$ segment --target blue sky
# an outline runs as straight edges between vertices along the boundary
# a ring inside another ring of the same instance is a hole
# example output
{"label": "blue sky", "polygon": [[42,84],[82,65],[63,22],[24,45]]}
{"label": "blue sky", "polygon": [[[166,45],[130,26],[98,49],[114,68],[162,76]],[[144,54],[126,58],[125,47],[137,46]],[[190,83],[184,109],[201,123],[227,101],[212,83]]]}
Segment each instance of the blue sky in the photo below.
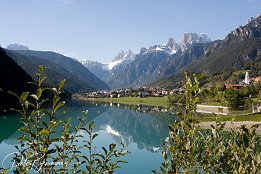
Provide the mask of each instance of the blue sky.
{"label": "blue sky", "polygon": [[187,32],[206,33],[213,40],[218,39],[222,39],[232,30],[241,25],[246,24],[248,18],[255,17],[261,13],[261,0],[0,0],[0,45],[5,48],[8,44],[17,43],[28,46],[31,50],[48,50],[53,51],[79,59],[85,59],[94,60],[106,63],[113,59],[121,50],[126,50],[130,49],[137,53],[141,47],[147,47],[157,44],[164,44],[168,38],[172,37],[176,40],[179,41],[183,33]]}

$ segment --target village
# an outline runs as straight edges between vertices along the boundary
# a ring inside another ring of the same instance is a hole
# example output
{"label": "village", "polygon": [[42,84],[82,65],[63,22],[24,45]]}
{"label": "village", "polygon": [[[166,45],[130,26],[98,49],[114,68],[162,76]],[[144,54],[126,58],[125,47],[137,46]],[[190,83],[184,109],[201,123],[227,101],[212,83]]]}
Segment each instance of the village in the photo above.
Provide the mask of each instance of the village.
{"label": "village", "polygon": [[[81,94],[81,96],[88,98],[111,98],[132,97],[141,97],[139,98],[148,97],[158,97],[171,96],[177,94],[181,94],[185,92],[185,89],[181,87],[182,88],[169,89],[158,87],[154,87],[142,86],[144,87],[132,88],[118,89],[106,90],[102,90],[85,93]],[[259,83],[261,83],[261,76],[256,77],[254,78],[250,78],[250,71],[248,70],[247,69],[244,80],[237,84],[232,83],[228,83],[224,84],[224,89],[231,88],[240,89],[250,84]]]}
{"label": "village", "polygon": [[246,86],[250,84],[261,83],[261,76],[253,77],[255,78],[250,78],[250,71],[248,70],[247,69],[244,80],[241,82],[237,84],[225,84],[224,87],[226,88],[230,88],[241,89],[241,88]]}
{"label": "village", "polygon": [[111,98],[130,97],[141,97],[139,98],[148,97],[162,97],[177,94],[181,94],[185,92],[185,89],[183,88],[178,88],[170,90],[168,89],[157,87],[158,88],[153,88],[145,86],[137,88],[116,89],[114,90],[103,90],[86,93],[82,94],[84,96],[82,97],[93,98]]}
{"label": "village", "polygon": [[[167,88],[154,87],[142,86],[144,87],[134,88],[117,89],[111,90],[103,90],[91,92],[80,94],[74,94],[73,98],[97,99],[101,99],[102,101],[103,97],[106,100],[105,98],[109,99],[118,98],[124,98],[127,100],[132,99],[127,97],[137,98],[158,97],[159,97],[157,100],[161,98],[174,96],[174,98],[177,94],[181,94],[185,93],[185,89],[183,88],[165,89]],[[223,87],[223,92],[224,90],[234,88],[232,89],[240,90],[243,88],[253,84],[261,84],[261,76],[253,77],[255,78],[250,78],[250,71],[247,70],[245,73],[245,76],[243,80],[238,83],[225,83]],[[204,104],[198,104],[197,108],[197,112],[203,113],[207,113],[211,114],[214,113],[220,115],[228,115],[230,112],[229,107],[225,106],[217,105],[210,105],[206,103]],[[252,103],[252,113],[259,113],[261,110],[260,104],[257,104],[253,105]]]}

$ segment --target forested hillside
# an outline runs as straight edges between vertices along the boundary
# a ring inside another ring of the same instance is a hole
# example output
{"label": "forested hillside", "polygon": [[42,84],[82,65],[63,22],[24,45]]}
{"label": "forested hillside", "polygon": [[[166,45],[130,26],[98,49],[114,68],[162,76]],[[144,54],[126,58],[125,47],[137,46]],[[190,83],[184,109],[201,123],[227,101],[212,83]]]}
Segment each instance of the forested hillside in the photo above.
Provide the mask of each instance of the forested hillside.
{"label": "forested hillside", "polygon": [[7,110],[11,107],[15,107],[17,103],[17,99],[7,93],[8,91],[12,91],[18,94],[19,95],[24,91],[29,91],[33,89],[32,85],[29,85],[28,82],[32,82],[33,80],[26,72],[9,57],[8,57],[5,52],[1,47],[0,49],[0,99],[0,112],[4,112],[2,111]]}
{"label": "forested hillside", "polygon": [[8,55],[11,57],[29,74],[34,78],[36,73],[38,69],[38,65],[41,64],[45,66],[46,68],[45,74],[49,76],[47,84],[52,86],[57,84],[63,79],[67,80],[66,81],[64,88],[66,91],[74,93],[75,92],[86,92],[91,91],[97,89],[108,89],[108,87],[105,83],[90,72],[90,71],[77,61],[70,58],[57,53],[51,52],[24,50],[15,51],[7,50]]}

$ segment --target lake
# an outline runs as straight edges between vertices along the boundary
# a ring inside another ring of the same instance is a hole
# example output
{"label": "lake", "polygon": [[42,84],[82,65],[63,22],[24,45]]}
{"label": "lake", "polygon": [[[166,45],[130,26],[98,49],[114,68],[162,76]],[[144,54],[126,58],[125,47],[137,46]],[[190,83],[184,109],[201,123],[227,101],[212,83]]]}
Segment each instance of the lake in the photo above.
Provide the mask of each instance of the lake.
{"label": "lake", "polygon": [[[65,118],[72,117],[71,125],[76,126],[78,122],[78,118],[82,116],[82,111],[88,110],[88,121],[95,120],[94,125],[94,131],[99,134],[99,135],[95,141],[95,145],[97,149],[101,149],[102,146],[107,146],[111,143],[118,143],[122,142],[126,145],[126,149],[131,152],[131,153],[124,157],[124,160],[129,162],[126,164],[121,164],[122,168],[116,170],[116,174],[147,174],[152,173],[151,171],[159,168],[163,159],[161,155],[161,141],[165,139],[168,135],[168,127],[169,123],[174,121],[177,117],[173,114],[159,112],[159,108],[151,109],[145,106],[137,106],[131,107],[115,105],[89,103],[77,101],[73,101],[68,103],[62,110],[64,110],[58,114],[60,118]],[[11,167],[12,164],[11,160],[4,160],[9,154],[17,150],[13,147],[18,144],[16,139],[22,134],[18,130],[21,126],[20,121],[20,117],[16,113],[1,115],[0,118],[0,167]]]}

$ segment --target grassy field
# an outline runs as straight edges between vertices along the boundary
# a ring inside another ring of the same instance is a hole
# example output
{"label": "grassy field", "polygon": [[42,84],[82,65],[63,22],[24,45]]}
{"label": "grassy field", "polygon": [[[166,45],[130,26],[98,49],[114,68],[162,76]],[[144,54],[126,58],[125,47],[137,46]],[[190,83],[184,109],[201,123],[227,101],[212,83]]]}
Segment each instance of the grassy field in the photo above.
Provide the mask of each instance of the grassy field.
{"label": "grassy field", "polygon": [[105,102],[116,103],[130,105],[136,105],[141,104],[139,105],[156,106],[167,107],[168,105],[168,98],[166,97],[148,97],[144,98],[132,97],[122,97],[120,98],[80,98],[78,99],[90,100],[88,101]]}
{"label": "grassy field", "polygon": [[196,120],[200,122],[218,121],[232,121],[232,120],[236,122],[237,121],[261,121],[261,113],[257,114],[245,115],[235,116],[237,115],[231,116],[218,116],[202,114],[201,115],[196,117]]}

